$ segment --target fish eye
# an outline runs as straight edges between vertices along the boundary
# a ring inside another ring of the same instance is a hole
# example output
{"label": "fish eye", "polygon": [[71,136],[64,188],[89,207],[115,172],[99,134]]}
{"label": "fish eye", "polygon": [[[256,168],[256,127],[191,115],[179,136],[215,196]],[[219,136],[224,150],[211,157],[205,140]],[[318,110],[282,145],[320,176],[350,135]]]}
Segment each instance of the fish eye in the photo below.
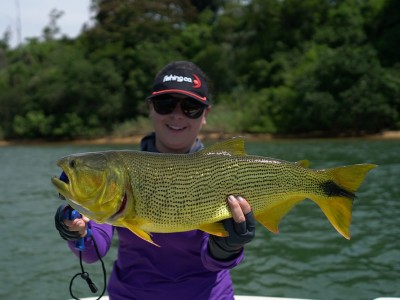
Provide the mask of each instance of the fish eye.
{"label": "fish eye", "polygon": [[69,164],[70,167],[73,168],[75,167],[76,163],[76,161],[75,160],[71,160]]}

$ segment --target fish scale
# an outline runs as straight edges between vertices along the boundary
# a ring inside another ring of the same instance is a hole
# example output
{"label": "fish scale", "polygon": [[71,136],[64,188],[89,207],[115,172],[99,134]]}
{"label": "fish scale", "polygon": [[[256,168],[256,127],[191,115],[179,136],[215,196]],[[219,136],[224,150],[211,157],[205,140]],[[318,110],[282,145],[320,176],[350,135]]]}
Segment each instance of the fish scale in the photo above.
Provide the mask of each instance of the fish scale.
{"label": "fish scale", "polygon": [[[65,183],[56,178],[51,179],[58,191],[66,197],[71,206],[95,221],[126,227],[145,240],[152,242],[149,232],[169,233],[200,229],[214,235],[225,236],[227,233],[219,221],[232,216],[226,201],[228,195],[239,195],[247,199],[251,206],[257,220],[271,231],[278,232],[278,225],[281,219],[297,204],[307,198],[317,203],[334,227],[346,238],[350,237],[351,210],[355,191],[359,188],[369,170],[377,166],[372,164],[363,164],[340,167],[324,170],[314,170],[307,167],[308,161],[296,163],[270,158],[245,154],[243,138],[236,138],[214,145],[194,154],[165,154],[136,151],[109,151],[72,155],[59,159],[58,164],[68,176],[70,184]],[[120,212],[124,196],[127,196],[126,207]],[[91,186],[92,182],[96,182],[97,186]],[[107,202],[107,206],[102,205]]]}
{"label": "fish scale", "polygon": [[[137,184],[133,181],[145,182],[153,187],[145,189],[138,189],[138,195],[139,201],[135,208],[136,213],[151,221],[156,226],[162,226],[166,224],[173,227],[173,231],[177,230],[179,231],[192,229],[206,218],[206,222],[214,222],[229,217],[229,212],[226,202],[226,191],[221,193],[221,190],[226,189],[230,185],[229,174],[225,172],[221,172],[220,176],[216,176],[216,171],[221,169],[225,165],[220,161],[210,161],[211,157],[195,159],[195,164],[191,164],[193,159],[185,155],[177,157],[176,155],[169,156],[167,160],[164,155],[146,155],[141,159],[130,160],[134,163],[128,169],[142,169],[143,162],[151,167],[132,180],[132,188]],[[192,168],[196,171],[194,175],[189,175],[188,170],[188,165],[192,165]],[[163,171],[155,176],[153,170],[156,169]],[[187,198],[196,199],[196,201],[187,202]],[[218,199],[218,201],[212,201],[212,205],[210,205],[210,199]]]}

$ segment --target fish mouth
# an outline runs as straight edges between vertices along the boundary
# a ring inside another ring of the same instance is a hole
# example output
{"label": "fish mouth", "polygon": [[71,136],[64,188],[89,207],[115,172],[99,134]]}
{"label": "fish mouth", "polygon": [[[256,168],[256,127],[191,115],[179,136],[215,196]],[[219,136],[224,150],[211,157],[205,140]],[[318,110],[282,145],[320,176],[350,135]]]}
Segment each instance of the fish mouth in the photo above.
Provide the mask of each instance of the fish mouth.
{"label": "fish mouth", "polygon": [[55,176],[54,175],[51,179],[52,184],[55,186],[57,190],[63,197],[72,198],[69,189],[69,184]]}
{"label": "fish mouth", "polygon": [[127,203],[127,195],[125,192],[123,198],[122,196],[122,201],[120,206],[116,213],[113,214],[109,219],[109,221],[113,221],[119,217],[125,211]]}

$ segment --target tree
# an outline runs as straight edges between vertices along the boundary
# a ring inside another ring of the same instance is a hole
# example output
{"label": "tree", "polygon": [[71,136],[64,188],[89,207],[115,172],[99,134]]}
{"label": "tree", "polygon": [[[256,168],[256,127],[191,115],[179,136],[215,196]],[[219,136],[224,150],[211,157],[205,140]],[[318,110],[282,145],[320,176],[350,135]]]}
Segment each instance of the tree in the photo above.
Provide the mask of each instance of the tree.
{"label": "tree", "polygon": [[[214,104],[224,123],[233,122],[223,128],[256,132],[287,133],[353,134],[400,128],[400,60],[398,48],[399,18],[396,14],[399,3],[394,0],[306,0],[302,1],[290,0],[209,0],[205,1],[169,0],[152,1],[142,0],[92,0],[94,23],[85,29],[77,39],[59,38],[57,21],[63,12],[53,11],[48,25],[44,30],[44,39],[34,38],[15,49],[9,49],[7,33],[0,42],[0,135],[10,138],[31,137],[58,138],[101,135],[111,131],[115,124],[139,117],[147,112],[145,98],[149,93],[154,76],[161,67],[172,60],[191,60],[200,66],[211,78]],[[224,107],[230,107],[229,118],[222,116]]]}
{"label": "tree", "polygon": [[285,86],[291,87],[293,96],[280,103],[276,103],[280,109],[280,114],[286,117],[275,119],[277,127],[283,132],[299,133],[314,132],[333,134],[350,133],[354,134],[379,132],[382,128],[387,128],[393,125],[399,117],[399,113],[396,109],[399,101],[399,86],[395,87],[395,79],[390,77],[377,58],[375,51],[369,46],[357,47],[351,46],[334,49],[323,46],[313,46],[305,54],[298,57],[299,63],[293,68],[287,71],[288,75]]}
{"label": "tree", "polygon": [[120,117],[122,101],[123,89],[121,78],[110,61],[104,60],[95,65],[92,64],[84,58],[82,49],[74,45],[62,44],[55,41],[42,43],[32,40],[29,44],[15,52],[13,59],[17,60],[0,73],[0,82],[4,89],[0,96],[1,115],[0,119],[6,137],[40,137],[49,138],[75,136],[83,135],[88,136],[102,134],[111,129],[115,121]]}
{"label": "tree", "polygon": [[65,12],[54,9],[49,13],[50,20],[49,24],[43,29],[43,36],[45,41],[47,41],[55,39],[58,34],[60,33],[60,29],[57,23],[57,21],[65,14],[63,13]]}
{"label": "tree", "polygon": [[390,67],[400,63],[400,51],[398,50],[400,45],[400,2],[395,0],[388,0],[386,1],[380,1],[377,12],[373,14],[369,24],[367,24],[367,30],[372,43],[377,50],[378,54],[383,66]]}

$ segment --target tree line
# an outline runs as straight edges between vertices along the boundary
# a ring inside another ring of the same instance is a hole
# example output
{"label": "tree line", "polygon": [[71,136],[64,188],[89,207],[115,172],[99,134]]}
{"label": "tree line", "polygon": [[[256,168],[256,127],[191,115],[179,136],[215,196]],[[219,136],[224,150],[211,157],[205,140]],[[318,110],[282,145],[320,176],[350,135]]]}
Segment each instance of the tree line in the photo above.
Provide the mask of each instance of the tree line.
{"label": "tree line", "polygon": [[73,39],[59,35],[60,29],[56,23],[63,13],[54,9],[41,37],[30,39],[13,49],[9,45],[10,31],[6,31],[0,41],[0,138],[10,139],[31,138],[57,139],[99,136],[112,133],[119,124],[146,116],[146,99],[155,75],[163,65],[173,60],[189,60],[199,65],[208,76],[212,85],[213,104],[222,129],[253,133],[334,135],[374,133],[389,129],[400,130],[400,2],[396,0],[176,0],[139,1],[121,0],[92,0],[91,6],[93,20],[82,28],[80,35]]}

